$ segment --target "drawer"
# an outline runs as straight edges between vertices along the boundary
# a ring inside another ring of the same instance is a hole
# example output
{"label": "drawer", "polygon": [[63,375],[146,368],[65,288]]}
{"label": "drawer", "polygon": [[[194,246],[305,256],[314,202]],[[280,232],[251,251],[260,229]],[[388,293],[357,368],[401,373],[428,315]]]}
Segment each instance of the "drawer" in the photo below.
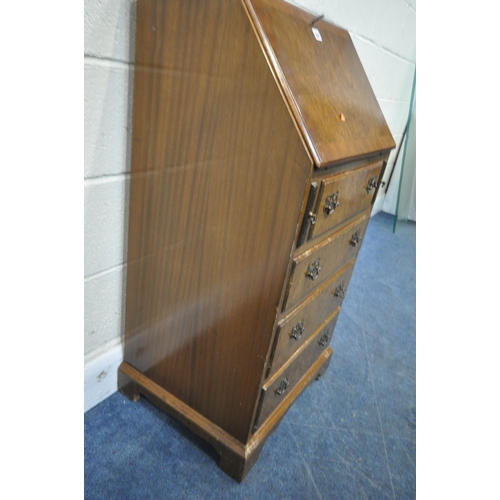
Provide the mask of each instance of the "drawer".
{"label": "drawer", "polygon": [[309,239],[315,238],[329,232],[345,221],[359,214],[371,206],[375,196],[384,164],[381,160],[366,167],[345,173],[335,175],[322,179],[319,188],[318,199],[314,210],[315,218],[315,223],[310,225]]}
{"label": "drawer", "polygon": [[255,427],[260,426],[278,406],[284,403],[287,397],[293,390],[295,386],[323,353],[328,346],[331,340],[331,335],[325,337],[322,329],[317,335],[310,337],[297,357],[278,372],[270,379],[266,383],[262,388],[260,410],[257,417]]}
{"label": "drawer", "polygon": [[[292,358],[299,353],[301,348],[311,336],[312,331],[313,337],[318,333],[317,328],[313,330],[311,325],[311,332],[307,331],[307,318],[304,314],[304,317],[301,321],[304,325],[304,334],[296,341],[290,333],[290,326],[294,321],[280,329],[278,333],[278,338],[275,352],[273,358],[269,375],[271,377],[283,366],[286,361]],[[337,308],[331,316],[327,320],[320,323],[319,328],[325,334],[328,329],[329,334],[333,333],[340,309],[341,308]],[[332,296],[327,298],[331,301],[336,299]],[[317,318],[312,318],[313,321]]]}
{"label": "drawer", "polygon": [[[329,317],[328,322],[335,321],[347,289],[353,270],[353,262],[340,271],[330,280],[316,292],[299,308],[280,321],[276,334],[276,339],[270,362],[270,370],[267,377],[272,375],[301,348],[311,335],[315,335],[318,329],[323,327],[325,318]],[[332,330],[335,324],[331,324]]]}
{"label": "drawer", "polygon": [[325,240],[293,259],[292,268],[283,305],[283,311],[293,306],[317,288],[348,262],[356,258],[369,221],[369,212],[365,215]]}

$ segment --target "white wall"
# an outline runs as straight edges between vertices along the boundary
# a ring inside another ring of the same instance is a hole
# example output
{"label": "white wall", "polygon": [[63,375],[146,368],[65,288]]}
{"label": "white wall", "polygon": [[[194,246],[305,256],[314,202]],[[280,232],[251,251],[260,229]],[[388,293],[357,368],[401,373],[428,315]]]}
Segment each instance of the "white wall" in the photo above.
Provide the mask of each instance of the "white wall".
{"label": "white wall", "polygon": [[[122,358],[121,334],[123,329],[123,310],[129,169],[130,102],[133,86],[133,51],[129,48],[133,44],[134,2],[130,0],[85,0],[84,28],[85,102],[85,223],[85,328],[85,411],[116,391],[117,368]],[[319,15],[323,13],[328,20],[349,30],[376,95],[395,139],[399,143],[407,120],[415,60],[415,0],[289,0],[293,3]],[[374,207],[374,214],[380,210],[384,200],[380,196]],[[390,159],[387,174],[392,165],[394,151]]]}
{"label": "white wall", "polygon": [[397,219],[401,221],[411,220],[416,222],[416,95],[414,95],[412,109],[408,124],[408,128],[400,154],[394,170],[393,180],[386,193],[382,208],[383,211],[395,215],[397,206]]}
{"label": "white wall", "polygon": [[135,3],[131,0],[85,0],[84,25],[84,104],[85,120],[84,124],[85,142],[84,161],[85,175],[84,188],[85,211],[84,232],[85,238],[84,291],[85,411],[116,391],[117,368],[122,358],[121,340],[126,252],[127,212],[129,172],[129,154],[130,106],[133,84],[133,49],[131,52]]}

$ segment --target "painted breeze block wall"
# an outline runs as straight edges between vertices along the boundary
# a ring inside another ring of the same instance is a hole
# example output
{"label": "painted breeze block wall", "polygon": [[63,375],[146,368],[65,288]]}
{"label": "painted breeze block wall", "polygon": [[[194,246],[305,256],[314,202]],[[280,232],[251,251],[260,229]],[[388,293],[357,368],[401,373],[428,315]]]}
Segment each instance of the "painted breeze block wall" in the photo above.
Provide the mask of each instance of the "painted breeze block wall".
{"label": "painted breeze block wall", "polygon": [[[135,5],[134,0],[85,0],[84,9],[84,127],[85,139],[84,162],[85,219],[84,224],[85,250],[84,275],[84,315],[85,412],[116,391],[118,367],[122,359],[122,334],[123,330],[126,263],[131,106],[133,91],[133,60]],[[391,154],[386,172],[386,181],[393,166],[395,154],[401,140],[408,116],[416,56],[416,0],[288,0],[292,3],[317,15],[324,14],[325,18],[349,31],[374,91],[397,145]],[[397,184],[401,159],[401,154],[385,202],[385,193],[380,192],[373,213],[383,210],[394,214]]]}

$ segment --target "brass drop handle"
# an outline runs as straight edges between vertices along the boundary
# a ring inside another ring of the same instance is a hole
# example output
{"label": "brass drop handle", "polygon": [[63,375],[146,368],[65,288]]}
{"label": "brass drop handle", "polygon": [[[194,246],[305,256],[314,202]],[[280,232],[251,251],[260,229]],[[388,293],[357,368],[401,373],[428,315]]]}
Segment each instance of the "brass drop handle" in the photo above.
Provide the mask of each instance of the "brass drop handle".
{"label": "brass drop handle", "polygon": [[317,279],[320,271],[321,271],[320,263],[320,259],[316,259],[313,263],[309,265],[306,274],[306,278],[313,280],[313,281]]}
{"label": "brass drop handle", "polygon": [[325,199],[325,204],[323,210],[326,215],[329,215],[334,212],[336,208],[341,204],[338,200],[339,191],[337,191],[337,192],[330,195]]}
{"label": "brass drop handle", "polygon": [[314,214],[311,210],[308,214],[309,221],[311,225],[315,225],[317,218],[316,214]]}
{"label": "brass drop handle", "polygon": [[377,180],[377,176],[376,176],[369,178],[368,184],[366,188],[366,192],[369,194],[370,193],[372,189],[376,189],[378,186]]}
{"label": "brass drop handle", "polygon": [[297,340],[301,337],[305,330],[304,327],[304,318],[303,320],[296,324],[292,329],[291,334],[290,332],[290,337],[296,340]]}
{"label": "brass drop handle", "polygon": [[334,293],[334,296],[337,297],[344,298],[346,293],[345,286],[344,282],[342,282],[336,289]]}
{"label": "brass drop handle", "polygon": [[288,376],[287,378],[286,376],[281,382],[279,386],[275,390],[275,395],[280,396],[286,391],[289,386]]}
{"label": "brass drop handle", "polygon": [[360,234],[360,230],[358,230],[351,236],[351,240],[349,241],[350,245],[354,247],[358,244],[360,243],[361,239]]}
{"label": "brass drop handle", "polygon": [[323,347],[327,345],[330,339],[329,334],[329,330],[327,330],[327,332],[322,336],[318,342],[319,345]]}

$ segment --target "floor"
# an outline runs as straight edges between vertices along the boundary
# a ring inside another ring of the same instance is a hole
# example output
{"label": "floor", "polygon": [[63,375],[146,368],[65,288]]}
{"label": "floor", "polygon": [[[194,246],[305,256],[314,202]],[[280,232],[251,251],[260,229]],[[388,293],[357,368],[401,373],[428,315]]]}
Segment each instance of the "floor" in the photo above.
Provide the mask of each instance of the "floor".
{"label": "floor", "polygon": [[334,353],[329,369],[319,381],[313,383],[298,399],[264,447],[257,463],[242,483],[238,484],[218,469],[213,449],[172,418],[158,410],[143,398],[134,404],[117,392],[85,414],[85,499],[303,499],[415,499],[416,409],[416,299],[416,223],[400,222],[393,234],[393,216],[379,212],[370,222],[337,324],[332,342]]}

